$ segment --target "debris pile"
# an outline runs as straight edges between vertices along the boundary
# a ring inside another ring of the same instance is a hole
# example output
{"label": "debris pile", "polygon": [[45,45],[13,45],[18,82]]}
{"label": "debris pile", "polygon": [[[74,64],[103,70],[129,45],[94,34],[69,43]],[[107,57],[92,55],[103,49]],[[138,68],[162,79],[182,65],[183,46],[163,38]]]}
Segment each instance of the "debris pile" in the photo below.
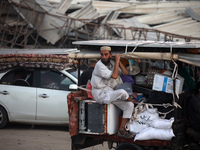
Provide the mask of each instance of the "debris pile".
{"label": "debris pile", "polygon": [[195,42],[200,40],[200,1],[152,1],[122,0],[105,1],[79,0],[2,0],[0,3],[0,48],[62,48],[71,47],[72,41],[85,40],[100,40],[104,39],[115,40],[119,39],[122,40],[142,40],[165,41],[172,41]]}

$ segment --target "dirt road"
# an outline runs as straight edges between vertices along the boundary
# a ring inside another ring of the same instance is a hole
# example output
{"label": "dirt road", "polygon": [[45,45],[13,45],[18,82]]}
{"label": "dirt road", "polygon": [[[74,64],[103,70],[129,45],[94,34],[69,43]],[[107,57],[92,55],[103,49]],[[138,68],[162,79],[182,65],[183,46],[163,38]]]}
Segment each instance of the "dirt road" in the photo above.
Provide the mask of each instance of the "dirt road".
{"label": "dirt road", "polygon": [[[71,150],[71,141],[69,133],[67,127],[59,126],[42,126],[36,125],[33,129],[31,125],[17,124],[10,124],[5,128],[0,130],[0,150]],[[108,150],[107,145],[105,142],[104,145],[100,145],[92,147],[83,150]]]}

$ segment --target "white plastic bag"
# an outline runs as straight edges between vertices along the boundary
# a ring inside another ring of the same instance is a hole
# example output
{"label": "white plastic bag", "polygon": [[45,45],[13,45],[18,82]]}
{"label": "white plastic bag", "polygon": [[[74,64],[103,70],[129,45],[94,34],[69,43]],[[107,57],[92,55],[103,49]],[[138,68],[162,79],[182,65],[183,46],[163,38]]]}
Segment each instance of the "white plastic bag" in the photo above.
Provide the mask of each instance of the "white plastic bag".
{"label": "white plastic bag", "polygon": [[156,109],[150,109],[146,110],[143,112],[139,114],[139,121],[147,124],[151,121],[157,119],[159,119],[159,114],[154,110]]}
{"label": "white plastic bag", "polygon": [[134,134],[138,133],[144,129],[150,126],[148,124],[137,121],[133,121],[130,125],[129,123],[129,131]]}
{"label": "white plastic bag", "polygon": [[172,129],[158,129],[151,127],[149,127],[143,130],[135,136],[134,141],[139,140],[149,140],[153,139],[162,140],[171,140],[171,138],[175,136]]}
{"label": "white plastic bag", "polygon": [[173,116],[172,118],[168,120],[169,119],[156,119],[149,122],[149,126],[160,129],[170,129],[171,128],[174,121],[174,120]]}
{"label": "white plastic bag", "polygon": [[134,133],[138,133],[144,129],[150,126],[149,125],[148,123],[156,119],[159,119],[159,114],[157,112],[156,113],[154,109],[150,109],[146,110],[143,112],[139,114],[138,115],[139,118],[137,119],[131,120],[133,121],[128,122],[127,127],[130,132],[136,134]]}

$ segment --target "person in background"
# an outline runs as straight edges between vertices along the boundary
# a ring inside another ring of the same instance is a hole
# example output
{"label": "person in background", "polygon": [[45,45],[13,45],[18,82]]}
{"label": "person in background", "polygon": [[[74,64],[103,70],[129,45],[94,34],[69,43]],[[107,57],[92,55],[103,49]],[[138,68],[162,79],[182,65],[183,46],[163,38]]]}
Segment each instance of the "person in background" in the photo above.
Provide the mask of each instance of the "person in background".
{"label": "person in background", "polygon": [[91,80],[92,90],[92,94],[95,100],[96,101],[101,104],[107,104],[111,103],[115,105],[120,108],[123,112],[122,121],[119,129],[117,135],[123,137],[127,138],[131,138],[134,136],[133,135],[125,130],[125,126],[131,117],[134,109],[134,103],[137,100],[133,100],[124,89],[122,89],[114,90],[116,86],[122,83],[122,81],[120,77],[120,74],[128,74],[127,70],[120,61],[120,54],[116,54],[115,57],[115,61],[114,61],[110,58],[112,58],[111,47],[107,46],[104,46],[100,48],[101,52],[101,59],[96,63],[92,76]]}
{"label": "person in background", "polygon": [[189,102],[188,107],[188,114],[189,124],[192,129],[196,131],[200,132],[200,81],[198,81],[196,85],[195,92],[195,94]]}
{"label": "person in background", "polygon": [[154,67],[160,69],[170,69],[170,66],[168,61],[159,60],[155,61],[152,65],[152,67]]}
{"label": "person in background", "polygon": [[93,69],[94,71],[95,64],[96,64],[98,60],[96,59],[90,59],[89,62],[89,68],[82,73],[80,77],[80,85],[86,85],[89,79],[90,80],[91,80]]}
{"label": "person in background", "polygon": [[185,79],[184,80],[183,90],[187,92],[187,91],[191,91],[195,90],[195,87],[196,83],[194,79],[190,74],[191,74],[188,65],[186,65],[186,64],[179,61],[177,61],[178,67],[178,74]]}

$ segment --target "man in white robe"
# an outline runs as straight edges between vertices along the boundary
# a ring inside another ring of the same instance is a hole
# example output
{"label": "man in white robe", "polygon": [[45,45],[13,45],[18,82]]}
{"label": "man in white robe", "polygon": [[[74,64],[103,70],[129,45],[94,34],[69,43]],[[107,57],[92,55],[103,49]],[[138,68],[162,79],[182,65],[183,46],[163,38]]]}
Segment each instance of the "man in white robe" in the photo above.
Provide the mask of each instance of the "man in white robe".
{"label": "man in white robe", "polygon": [[103,46],[102,48],[101,46],[101,59],[97,62],[93,72],[91,80],[92,90],[92,94],[94,98],[98,103],[103,104],[107,104],[111,103],[116,105],[118,107],[123,111],[122,121],[120,127],[118,131],[118,136],[120,136],[128,138],[132,138],[134,136],[133,135],[126,131],[125,128],[126,123],[128,122],[132,115],[134,107],[133,103],[137,100],[133,100],[124,89],[122,89],[114,90],[117,85],[122,83],[122,81],[119,75],[122,74],[128,74],[127,70],[120,61],[120,54],[116,54],[115,57],[115,62],[111,59],[112,55],[111,51],[111,47],[107,46]]}

